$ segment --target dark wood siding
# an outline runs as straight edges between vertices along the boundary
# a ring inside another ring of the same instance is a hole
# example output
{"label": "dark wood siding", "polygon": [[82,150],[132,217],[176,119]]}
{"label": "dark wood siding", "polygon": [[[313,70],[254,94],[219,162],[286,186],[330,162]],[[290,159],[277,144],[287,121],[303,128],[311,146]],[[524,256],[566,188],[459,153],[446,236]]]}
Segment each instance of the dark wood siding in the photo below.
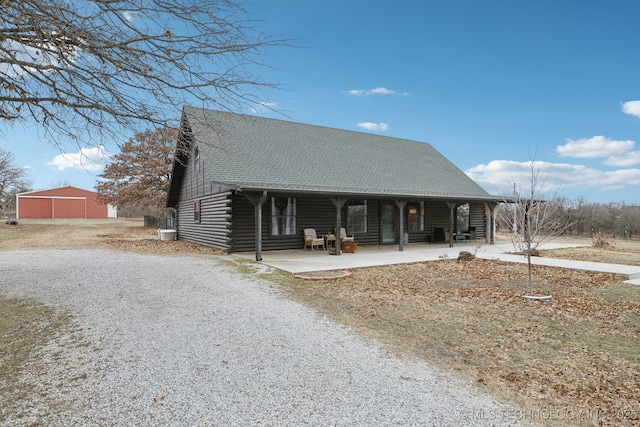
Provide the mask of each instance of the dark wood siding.
{"label": "dark wood siding", "polygon": [[[336,213],[334,205],[329,198],[301,196],[296,197],[296,225],[297,233],[291,236],[271,236],[271,221],[270,204],[271,197],[295,197],[293,194],[275,194],[270,194],[263,207],[262,216],[262,249],[266,251],[271,250],[277,250],[303,248],[303,228],[314,228],[319,235],[332,233],[335,227]],[[232,195],[231,234],[231,251],[251,251],[255,250],[254,229],[254,207],[244,195],[240,193]],[[450,211],[448,206],[445,202],[435,201],[425,201],[425,231],[410,233],[410,242],[430,242],[434,228],[439,227],[448,230],[450,219]],[[368,228],[366,233],[355,233],[355,240],[361,245],[379,245],[381,237],[380,220],[380,209],[382,201],[377,199],[367,199]],[[484,216],[477,216],[485,211],[482,203],[471,207],[472,226],[476,226],[478,235],[484,228]],[[347,208],[345,204],[341,214],[342,220],[342,226],[346,227],[347,217]],[[405,231],[407,222],[407,208],[403,212],[404,217]]]}
{"label": "dark wood siding", "polygon": [[[318,235],[330,233],[335,226],[336,214],[335,208],[331,201],[327,198],[296,197],[296,234],[291,236],[271,236],[271,197],[295,197],[295,195],[287,194],[270,194],[262,209],[262,250],[273,250],[303,248],[304,244],[304,228],[315,228]],[[254,207],[246,197],[240,193],[233,196],[232,229],[231,235],[233,251],[251,251],[255,249],[255,211]]]}
{"label": "dark wood siding", "polygon": [[415,231],[409,232],[408,228],[409,226],[409,213],[408,204],[415,203],[419,204],[420,200],[409,200],[403,211],[403,222],[404,226],[403,235],[405,231],[408,233],[409,243],[426,242],[430,241],[431,232],[431,228],[428,224],[428,218],[430,214],[429,209],[428,211],[429,206],[426,201],[424,207],[425,211],[424,226],[424,230],[420,231]]}
{"label": "dark wood siding", "polygon": [[484,239],[486,235],[486,223],[485,210],[484,203],[470,203],[469,210],[470,220],[470,227],[476,227],[476,240]]}
{"label": "dark wood siding", "polygon": [[425,216],[426,228],[429,234],[429,241],[438,241],[437,236],[435,232],[436,228],[441,228],[445,230],[450,227],[450,210],[448,206],[445,202],[437,201],[429,201],[425,203]]}
{"label": "dark wood siding", "polygon": [[[255,214],[253,204],[242,194],[232,194],[231,200],[232,202],[230,244],[232,252],[236,252],[251,251],[255,249]],[[267,213],[263,209],[263,216]]]}
{"label": "dark wood siding", "polygon": [[[368,216],[367,233],[355,233],[355,240],[360,245],[379,245],[381,240],[380,233],[380,211],[381,201],[374,199],[366,199],[367,203],[367,214]],[[346,224],[346,206],[343,215]]]}
{"label": "dark wood siding", "polygon": [[[209,181],[202,157],[194,160],[192,155],[186,169],[180,192],[180,198],[177,209],[177,220],[178,238],[192,243],[221,249],[228,252],[232,250],[230,234],[231,226],[231,198],[233,194],[230,190]],[[194,219],[194,205],[200,201],[200,219],[197,223]]]}
{"label": "dark wood siding", "polygon": [[[231,221],[231,192],[225,192],[182,201],[181,201],[178,208],[178,238],[196,244],[218,248],[227,251],[231,250],[231,241],[230,237]],[[194,221],[194,205],[198,200],[200,203],[200,222]]]}

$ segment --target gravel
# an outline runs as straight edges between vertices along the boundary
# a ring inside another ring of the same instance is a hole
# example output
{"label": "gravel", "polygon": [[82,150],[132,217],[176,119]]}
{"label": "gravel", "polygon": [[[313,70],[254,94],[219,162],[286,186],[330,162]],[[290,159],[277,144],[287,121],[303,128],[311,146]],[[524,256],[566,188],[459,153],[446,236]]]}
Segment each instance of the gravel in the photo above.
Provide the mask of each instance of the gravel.
{"label": "gravel", "polygon": [[318,313],[283,296],[270,284],[241,274],[217,257],[173,257],[100,250],[40,250],[4,252],[0,260],[0,291],[8,296],[31,298],[70,315],[75,327],[61,332],[29,362],[29,370],[16,380],[36,387],[33,393],[8,414],[0,408],[0,425],[111,425],[172,426],[229,425],[247,426],[322,425],[402,426],[515,425],[521,413],[426,363],[396,358],[377,344],[360,339],[347,328],[331,322]]}

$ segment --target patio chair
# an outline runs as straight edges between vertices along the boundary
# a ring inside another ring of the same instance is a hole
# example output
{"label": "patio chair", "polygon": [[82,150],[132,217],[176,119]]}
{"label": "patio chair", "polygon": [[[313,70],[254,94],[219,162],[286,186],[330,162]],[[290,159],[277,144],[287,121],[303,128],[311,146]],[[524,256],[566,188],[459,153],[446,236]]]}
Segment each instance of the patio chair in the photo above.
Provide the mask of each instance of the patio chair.
{"label": "patio chair", "polygon": [[347,236],[346,229],[343,227],[341,227],[340,230],[340,238],[342,242],[353,242],[355,241],[355,237],[353,235],[351,236]]}
{"label": "patio chair", "polygon": [[313,251],[314,246],[321,246],[324,250],[324,238],[322,237],[318,238],[316,232],[315,228],[304,228],[304,250],[309,246]]}

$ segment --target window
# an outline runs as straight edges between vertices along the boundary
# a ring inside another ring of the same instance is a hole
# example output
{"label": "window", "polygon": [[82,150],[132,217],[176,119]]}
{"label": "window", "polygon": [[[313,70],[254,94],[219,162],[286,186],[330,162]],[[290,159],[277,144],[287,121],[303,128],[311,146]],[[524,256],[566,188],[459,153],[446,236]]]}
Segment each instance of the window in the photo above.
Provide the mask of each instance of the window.
{"label": "window", "polygon": [[289,236],[297,234],[296,221],[296,198],[278,197],[271,197],[271,236]]}
{"label": "window", "polygon": [[408,232],[415,232],[424,231],[424,202],[412,202],[408,204]]}
{"label": "window", "polygon": [[459,232],[467,232],[470,226],[469,219],[470,208],[468,203],[460,205],[456,207],[456,215],[457,219],[456,224],[456,230]]}
{"label": "window", "polygon": [[347,229],[349,233],[367,233],[367,201],[365,200],[363,201],[349,201],[347,207]]}
{"label": "window", "polygon": [[199,200],[194,203],[194,222],[196,223],[200,223],[201,221],[201,204],[200,200]]}

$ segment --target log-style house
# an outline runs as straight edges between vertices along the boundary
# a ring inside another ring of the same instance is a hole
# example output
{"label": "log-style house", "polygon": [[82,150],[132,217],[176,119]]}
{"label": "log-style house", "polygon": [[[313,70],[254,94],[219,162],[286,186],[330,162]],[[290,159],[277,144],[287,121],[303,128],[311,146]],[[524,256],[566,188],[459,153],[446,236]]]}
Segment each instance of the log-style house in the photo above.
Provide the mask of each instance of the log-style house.
{"label": "log-style house", "polygon": [[178,239],[218,248],[227,252],[254,251],[259,261],[263,251],[304,247],[303,229],[314,228],[318,234],[328,234],[342,226],[361,245],[397,245],[401,251],[406,243],[448,241],[453,244],[455,238],[469,237],[490,242],[493,234],[492,213],[498,199],[490,195],[459,169],[427,143],[260,117],[189,107],[184,107],[180,135],[177,145],[167,206],[174,209],[177,220]]}

